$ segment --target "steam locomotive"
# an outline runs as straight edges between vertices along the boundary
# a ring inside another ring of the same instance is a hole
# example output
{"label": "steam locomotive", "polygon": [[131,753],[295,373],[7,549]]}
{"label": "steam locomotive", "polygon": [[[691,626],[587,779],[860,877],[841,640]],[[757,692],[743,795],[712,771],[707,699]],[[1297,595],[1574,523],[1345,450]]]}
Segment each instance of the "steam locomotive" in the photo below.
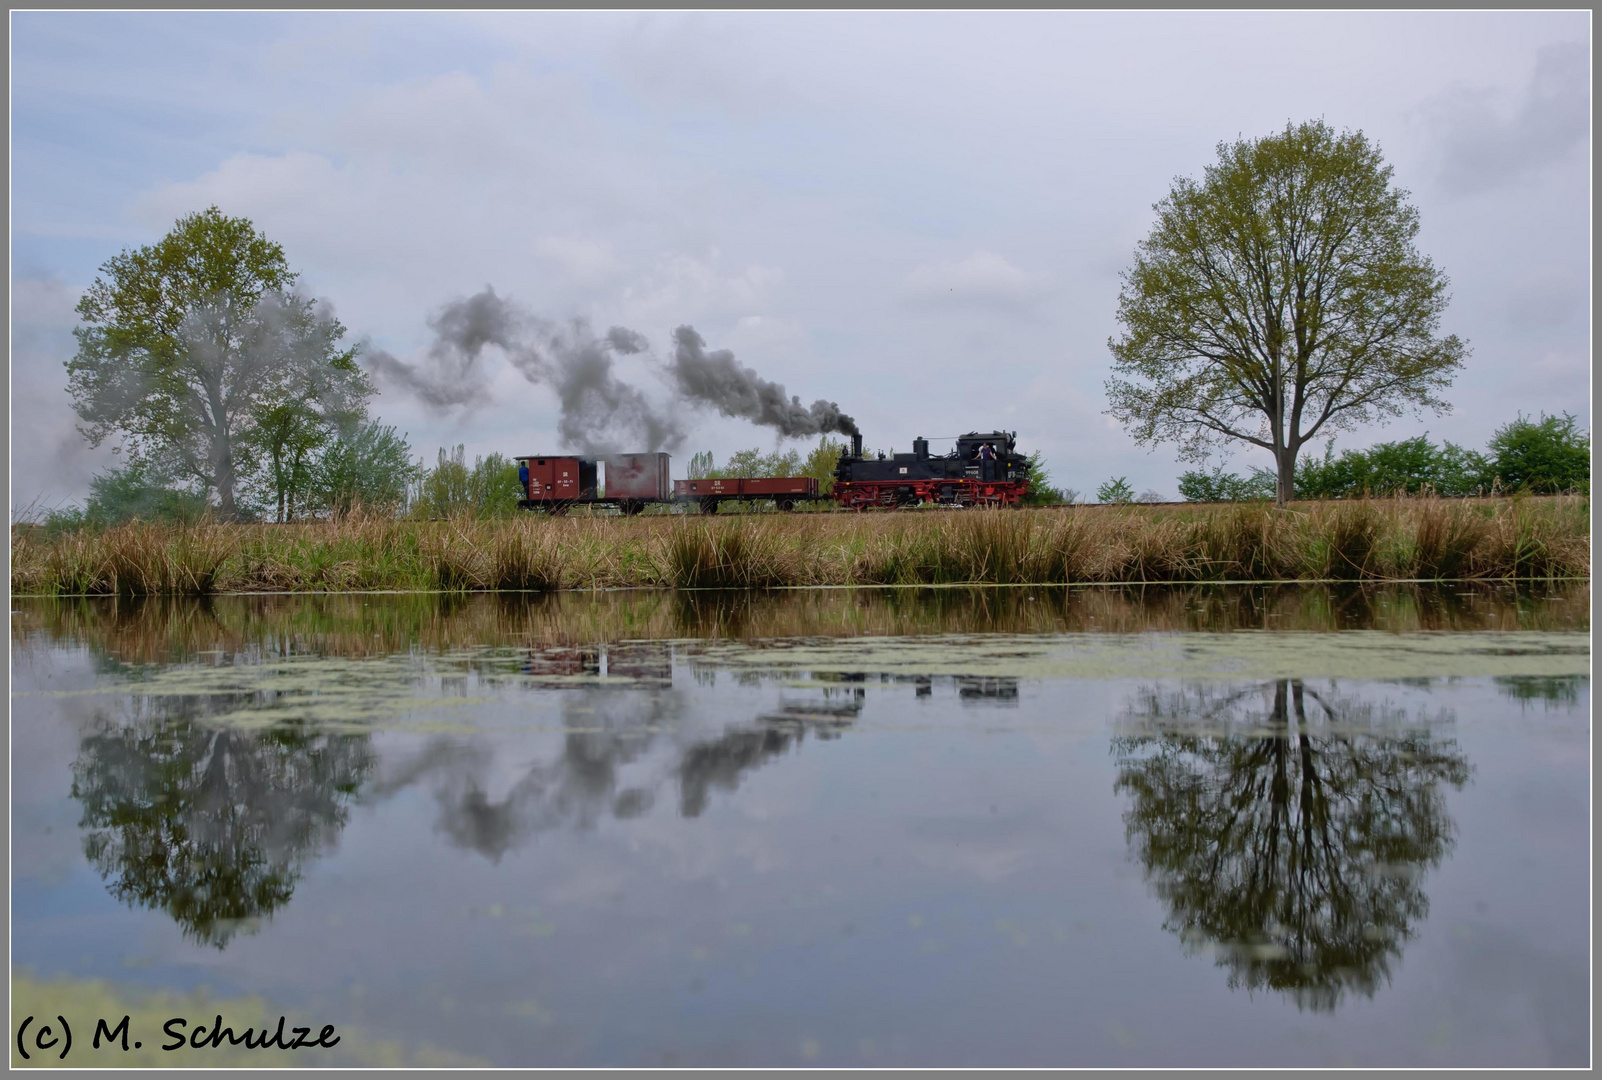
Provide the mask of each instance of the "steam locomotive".
{"label": "steam locomotive", "polygon": [[861,434],[852,435],[850,455],[842,454],[836,469],[832,496],[843,506],[851,508],[894,507],[922,502],[961,505],[1015,505],[1027,493],[1030,481],[1028,458],[1015,452],[1015,432],[995,431],[987,433],[971,432],[956,439],[954,451],[943,456],[930,456],[928,440],[920,436],[913,441],[913,452],[864,457]]}
{"label": "steam locomotive", "polygon": [[[610,506],[627,515],[639,514],[649,504],[678,503],[714,514],[724,501],[772,501],[781,512],[791,510],[799,503],[833,498],[846,509],[889,508],[927,503],[969,506],[1016,505],[1029,488],[1029,461],[1015,451],[1015,432],[995,431],[988,433],[971,432],[956,439],[953,452],[931,457],[927,438],[914,439],[913,452],[865,457],[860,434],[853,434],[849,453],[840,455],[831,496],[820,493],[818,481],[813,477],[669,479],[669,456],[665,453],[620,454],[597,457],[517,455],[523,492],[519,505],[526,509],[560,513],[575,505]],[[599,484],[601,466],[605,468],[605,489]]]}

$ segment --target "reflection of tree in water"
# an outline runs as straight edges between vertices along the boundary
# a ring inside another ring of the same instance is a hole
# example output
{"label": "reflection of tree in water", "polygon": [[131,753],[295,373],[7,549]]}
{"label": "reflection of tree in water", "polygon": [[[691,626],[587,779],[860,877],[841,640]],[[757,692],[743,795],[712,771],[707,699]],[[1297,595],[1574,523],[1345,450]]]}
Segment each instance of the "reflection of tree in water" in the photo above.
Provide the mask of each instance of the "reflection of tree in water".
{"label": "reflection of tree in water", "polygon": [[1496,676],[1493,681],[1504,695],[1525,705],[1538,701],[1548,709],[1573,707],[1578,705],[1582,688],[1587,681],[1587,675],[1527,676]]}
{"label": "reflection of tree in water", "polygon": [[1193,946],[1210,949],[1230,971],[1230,987],[1289,991],[1301,1007],[1332,1010],[1348,989],[1371,997],[1429,903],[1420,883],[1424,869],[1437,865],[1453,842],[1441,784],[1461,787],[1471,770],[1452,740],[1438,738],[1425,726],[1404,726],[1401,713],[1308,688],[1298,679],[1247,689],[1190,688],[1171,695],[1147,690],[1129,710],[1127,732],[1114,739],[1119,790],[1134,798],[1125,820],[1129,841],[1170,915],[1164,925]]}
{"label": "reflection of tree in water", "polygon": [[288,902],[306,860],[330,846],[346,822],[349,806],[373,766],[369,736],[325,734],[291,727],[252,731],[204,723],[205,714],[236,709],[242,702],[232,696],[144,699],[144,711],[130,723],[110,726],[84,738],[74,767],[73,795],[83,804],[84,849],[118,900],[166,912],[194,939],[223,949],[236,931]]}

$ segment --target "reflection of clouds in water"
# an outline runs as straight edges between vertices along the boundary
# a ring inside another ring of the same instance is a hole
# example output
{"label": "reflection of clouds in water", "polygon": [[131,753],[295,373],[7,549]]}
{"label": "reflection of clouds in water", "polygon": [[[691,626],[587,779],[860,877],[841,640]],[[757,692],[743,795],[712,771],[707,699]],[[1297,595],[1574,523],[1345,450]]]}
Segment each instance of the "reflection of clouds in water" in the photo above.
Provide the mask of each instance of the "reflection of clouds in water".
{"label": "reflection of clouds in water", "polygon": [[1591,1056],[1586,1003],[1590,998],[1590,980],[1579,948],[1570,956],[1542,950],[1514,932],[1478,923],[1454,927],[1448,937],[1448,966],[1437,1001],[1453,1031],[1454,1043],[1476,1043],[1473,1060],[1483,1066],[1586,1067]]}
{"label": "reflection of clouds in water", "polygon": [[1039,860],[1038,846],[1043,837],[1026,833],[1027,824],[1012,816],[992,814],[987,819],[971,816],[931,817],[915,822],[906,841],[907,855],[929,869],[972,877],[988,883],[996,883],[1026,869]]}
{"label": "reflection of clouds in water", "polygon": [[1332,682],[1317,690],[1297,679],[1243,687],[1190,686],[1172,693],[1148,687],[1133,699],[1112,744],[1119,770],[1115,788],[1133,800],[1125,818],[1128,841],[1169,914],[1165,927],[1230,970],[1230,986],[1287,991],[1303,1009],[1332,1010],[1348,989],[1371,997],[1429,906],[1421,878],[1451,850],[1453,824],[1446,811],[1443,785],[1462,786],[1471,769],[1452,740],[1434,732],[1448,716],[1410,721],[1400,710],[1342,695]]}

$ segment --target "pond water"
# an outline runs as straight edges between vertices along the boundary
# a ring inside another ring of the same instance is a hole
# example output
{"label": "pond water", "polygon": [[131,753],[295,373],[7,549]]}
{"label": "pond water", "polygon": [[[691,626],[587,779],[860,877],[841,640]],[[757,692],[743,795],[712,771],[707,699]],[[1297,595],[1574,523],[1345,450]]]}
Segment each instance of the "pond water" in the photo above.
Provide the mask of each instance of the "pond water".
{"label": "pond water", "polygon": [[[205,603],[12,600],[13,1028],[29,1013],[72,1023],[74,1064],[162,1061],[163,1022],[336,1025],[338,1048],[294,1051],[298,1063],[564,1065],[1586,1065],[1589,1060],[1589,587],[1545,588],[808,590],[759,595],[654,592],[558,595],[223,597]],[[88,1046],[96,1018],[127,1015],[144,1054]],[[283,1053],[174,1051],[200,1064]]]}

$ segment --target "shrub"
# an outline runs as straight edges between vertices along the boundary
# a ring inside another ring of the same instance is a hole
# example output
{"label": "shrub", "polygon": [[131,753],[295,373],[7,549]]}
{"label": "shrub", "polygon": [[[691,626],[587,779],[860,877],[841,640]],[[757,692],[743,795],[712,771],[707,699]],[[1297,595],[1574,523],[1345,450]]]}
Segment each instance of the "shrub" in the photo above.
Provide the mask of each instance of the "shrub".
{"label": "shrub", "polygon": [[1026,505],[1051,505],[1072,504],[1078,492],[1056,488],[1051,483],[1041,451],[1037,451],[1027,459],[1026,474],[1030,480],[1030,488],[1021,501]]}
{"label": "shrub", "polygon": [[1306,457],[1297,469],[1294,488],[1299,499],[1348,498],[1429,492],[1444,495],[1469,495],[1489,487],[1488,464],[1484,456],[1449,442],[1436,447],[1425,434],[1405,440],[1377,444],[1367,450],[1347,450],[1335,458],[1331,439],[1322,458]]}
{"label": "shrub", "polygon": [[469,498],[476,513],[482,517],[505,517],[517,514],[519,501],[525,494],[519,475],[519,465],[498,453],[493,453],[486,457],[477,459],[468,479]]}
{"label": "shrub", "polygon": [[458,444],[449,455],[442,447],[435,467],[422,476],[414,511],[414,515],[435,519],[504,517],[515,513],[522,491],[517,464],[498,453],[477,457],[471,469],[466,464],[464,445]]}
{"label": "shrub", "polygon": [[818,479],[820,494],[828,494],[832,489],[835,478],[835,473],[840,457],[847,451],[847,445],[841,441],[831,439],[826,434],[820,438],[819,445],[812,451],[802,465],[800,475]]}
{"label": "shrub", "polygon": [[410,458],[411,449],[405,437],[397,435],[394,427],[364,422],[339,438],[327,449],[314,471],[311,496],[317,511],[333,515],[349,513],[357,506],[392,509],[404,504],[410,486],[420,478],[423,466]]}
{"label": "shrub", "polygon": [[1102,503],[1128,503],[1134,500],[1134,491],[1127,481],[1127,477],[1111,478],[1098,487],[1097,494],[1098,501]]}
{"label": "shrub", "polygon": [[1537,492],[1588,491],[1590,438],[1588,433],[1577,431],[1573,415],[1549,416],[1543,413],[1537,422],[1522,416],[1498,429],[1488,445],[1491,453],[1490,469],[1504,489],[1523,489]]}
{"label": "shrub", "polygon": [[205,516],[208,506],[205,496],[174,487],[161,475],[143,466],[131,465],[122,469],[99,474],[90,481],[90,497],[83,516],[83,523],[105,526],[114,526],[133,520],[169,523],[193,523]]}
{"label": "shrub", "polygon": [[687,478],[696,479],[710,478],[716,466],[713,454],[709,451],[701,451],[692,454],[687,469]]}
{"label": "shrub", "polygon": [[1245,478],[1233,472],[1225,472],[1221,465],[1209,472],[1200,470],[1187,471],[1179,477],[1178,487],[1181,497],[1187,501],[1203,502],[1242,501],[1273,498],[1275,485],[1273,474],[1266,470],[1257,470]]}

